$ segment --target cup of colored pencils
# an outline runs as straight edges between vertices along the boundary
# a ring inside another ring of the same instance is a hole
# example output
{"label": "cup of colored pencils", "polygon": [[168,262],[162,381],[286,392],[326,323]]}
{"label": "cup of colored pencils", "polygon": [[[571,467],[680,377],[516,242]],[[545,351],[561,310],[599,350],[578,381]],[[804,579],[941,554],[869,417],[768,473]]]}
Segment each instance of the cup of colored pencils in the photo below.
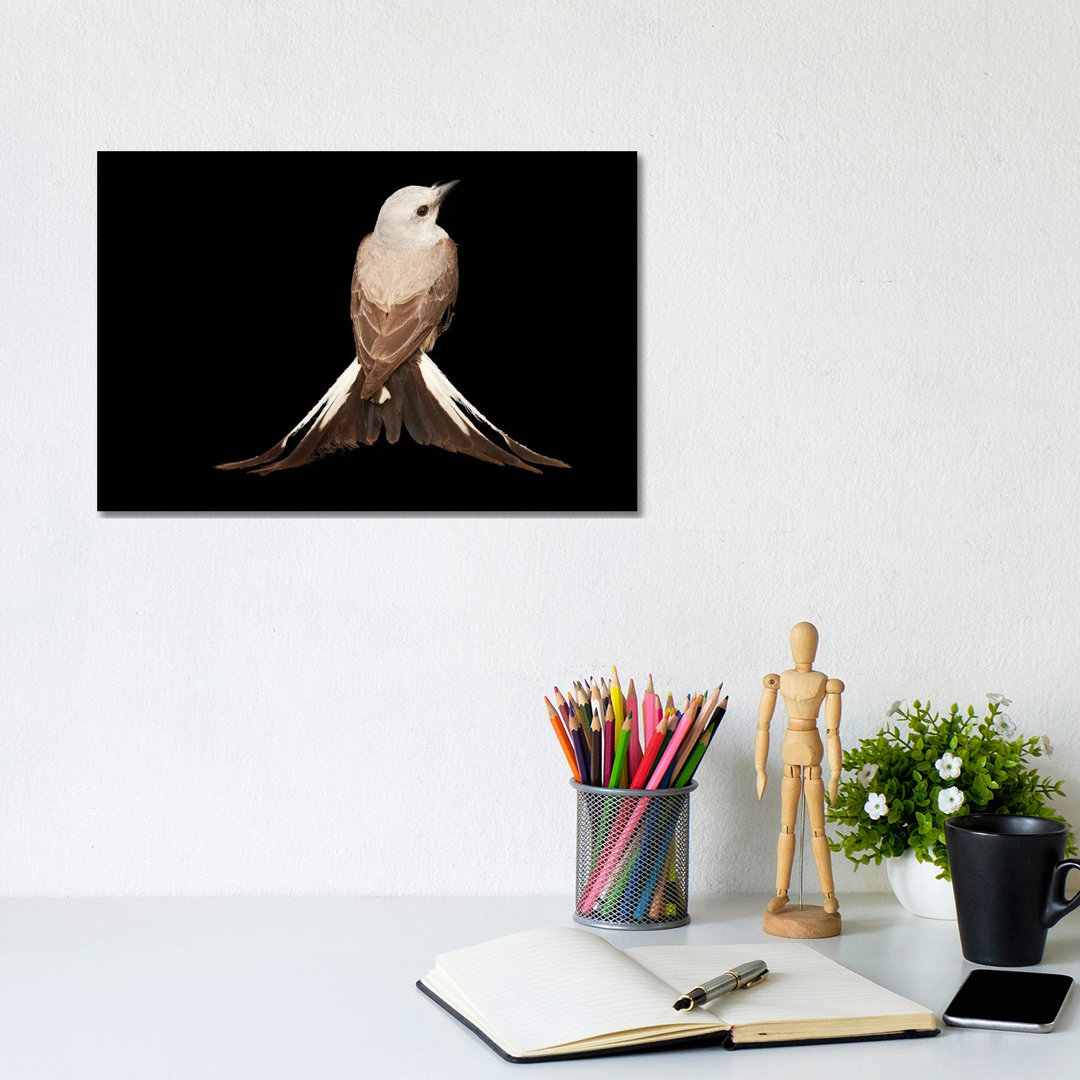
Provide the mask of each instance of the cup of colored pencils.
{"label": "cup of colored pencils", "polygon": [[627,929],[668,928],[689,922],[687,899],[689,836],[689,795],[697,786],[694,775],[726,711],[727,698],[720,699],[720,686],[708,695],[688,694],[680,710],[669,692],[664,706],[654,690],[651,675],[640,701],[632,679],[624,696],[615,667],[610,680],[574,682],[565,696],[556,686],[553,700],[544,697],[549,719],[568,763],[577,795],[577,858],[575,920],[589,925]]}

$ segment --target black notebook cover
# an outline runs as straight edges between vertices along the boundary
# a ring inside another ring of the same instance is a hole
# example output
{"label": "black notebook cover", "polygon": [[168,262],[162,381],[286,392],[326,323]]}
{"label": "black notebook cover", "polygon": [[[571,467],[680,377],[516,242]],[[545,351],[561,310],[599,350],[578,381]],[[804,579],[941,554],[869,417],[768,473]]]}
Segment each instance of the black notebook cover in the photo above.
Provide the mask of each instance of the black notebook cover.
{"label": "black notebook cover", "polygon": [[593,1050],[560,1053],[531,1057],[516,1057],[511,1055],[424,984],[421,979],[415,984],[419,990],[476,1035],[506,1061],[523,1064],[597,1057],[618,1056],[630,1054],[668,1051],[712,1046],[730,1050],[754,1049],[781,1046],[794,1046],[932,1037],[939,1034],[939,1029],[923,1030],[906,1030],[892,1033],[738,1044],[733,1042],[729,1032],[716,1032],[657,1042]]}

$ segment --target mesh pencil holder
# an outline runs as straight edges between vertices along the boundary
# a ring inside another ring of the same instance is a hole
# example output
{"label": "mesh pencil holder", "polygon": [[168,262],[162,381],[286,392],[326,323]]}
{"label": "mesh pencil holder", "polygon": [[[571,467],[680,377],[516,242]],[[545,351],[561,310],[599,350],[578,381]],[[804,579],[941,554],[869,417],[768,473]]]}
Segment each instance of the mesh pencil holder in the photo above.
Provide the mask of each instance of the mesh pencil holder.
{"label": "mesh pencil holder", "polygon": [[577,841],[574,921],[584,924],[612,929],[665,929],[688,924],[689,795],[698,785],[693,781],[680,788],[649,791],[592,787],[571,781],[577,796]]}

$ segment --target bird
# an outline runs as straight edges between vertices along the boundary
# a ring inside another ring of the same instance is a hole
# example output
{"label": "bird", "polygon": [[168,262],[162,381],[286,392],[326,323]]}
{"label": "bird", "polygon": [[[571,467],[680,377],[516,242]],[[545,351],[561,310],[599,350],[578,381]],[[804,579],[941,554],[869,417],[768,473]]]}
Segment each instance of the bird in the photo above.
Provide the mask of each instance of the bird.
{"label": "bird", "polygon": [[[429,186],[411,185],[393,192],[381,205],[373,231],[363,238],[357,252],[352,280],[350,309],[356,356],[300,423],[262,455],[215,466],[225,470],[243,469],[262,475],[302,466],[329,452],[374,444],[383,431],[388,442],[397,443],[403,426],[416,442],[537,473],[541,466],[571,468],[565,462],[539,454],[510,438],[462,395],[429,356],[437,340],[451,326],[458,289],[458,249],[446,231],[436,223],[441,205],[457,180]],[[502,437],[505,449],[482,433],[478,426],[480,422]]]}

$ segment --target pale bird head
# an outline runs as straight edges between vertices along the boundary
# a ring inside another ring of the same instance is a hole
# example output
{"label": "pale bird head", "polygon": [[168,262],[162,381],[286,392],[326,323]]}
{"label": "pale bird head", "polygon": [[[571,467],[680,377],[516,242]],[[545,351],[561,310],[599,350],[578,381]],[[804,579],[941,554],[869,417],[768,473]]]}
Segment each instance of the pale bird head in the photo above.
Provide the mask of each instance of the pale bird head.
{"label": "pale bird head", "polygon": [[392,247],[430,247],[448,234],[436,224],[440,206],[448,193],[458,181],[450,181],[433,187],[409,186],[398,190],[388,197],[380,209],[374,232],[380,241]]}

